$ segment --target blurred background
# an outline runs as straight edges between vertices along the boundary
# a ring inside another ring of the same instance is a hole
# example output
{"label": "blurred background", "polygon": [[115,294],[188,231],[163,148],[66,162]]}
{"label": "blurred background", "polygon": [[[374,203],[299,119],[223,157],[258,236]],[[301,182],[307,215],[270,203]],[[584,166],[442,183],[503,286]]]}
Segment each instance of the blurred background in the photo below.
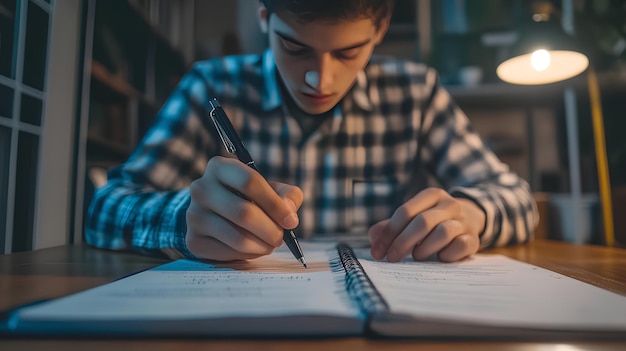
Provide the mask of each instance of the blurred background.
{"label": "blurred background", "polygon": [[[0,0],[0,252],[9,253],[81,241],[85,210],[94,188],[106,182],[105,170],[124,161],[145,132],[161,105],[193,62],[224,55],[262,52],[267,46],[266,38],[260,33],[255,15],[257,0]],[[615,245],[626,246],[626,137],[622,136],[626,128],[626,1],[602,0],[538,1],[525,0],[397,0],[390,30],[375,54],[392,55],[436,67],[445,86],[495,153],[516,172],[529,181],[543,217],[536,235],[544,238],[602,245],[607,244],[600,200],[597,157],[587,73],[558,83],[530,86],[505,83],[497,77],[496,69],[533,15],[548,13],[570,30],[598,76],[608,165]],[[566,122],[566,114],[576,120],[573,134]],[[575,99],[566,104],[565,90],[572,92]],[[572,174],[579,175],[576,186],[572,186]]]}

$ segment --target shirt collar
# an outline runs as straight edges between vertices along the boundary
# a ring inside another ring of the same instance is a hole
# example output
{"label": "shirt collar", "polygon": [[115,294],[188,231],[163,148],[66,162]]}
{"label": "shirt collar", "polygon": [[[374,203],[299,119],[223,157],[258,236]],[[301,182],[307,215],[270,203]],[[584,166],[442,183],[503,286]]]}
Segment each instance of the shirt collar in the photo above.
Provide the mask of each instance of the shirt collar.
{"label": "shirt collar", "polygon": [[[270,49],[266,49],[263,54],[262,65],[263,63],[262,72],[265,84],[265,90],[262,101],[262,106],[264,111],[269,111],[278,108],[283,104],[278,81],[277,82],[278,76],[275,61],[272,53]],[[359,107],[370,112],[373,106],[367,93],[367,77],[364,71],[362,70],[357,73],[356,80],[351,92],[348,93],[349,96],[351,93],[353,98]]]}
{"label": "shirt collar", "polygon": [[368,83],[366,74],[364,70],[362,70],[357,73],[356,81],[352,90],[353,98],[358,106],[362,109],[368,111],[372,111],[372,104],[368,94]]}
{"label": "shirt collar", "polygon": [[269,111],[277,108],[282,105],[282,99],[279,86],[277,79],[277,73],[275,61],[271,51],[269,48],[264,51],[262,61],[262,72],[265,84],[265,91],[262,97],[262,107],[264,111]]}

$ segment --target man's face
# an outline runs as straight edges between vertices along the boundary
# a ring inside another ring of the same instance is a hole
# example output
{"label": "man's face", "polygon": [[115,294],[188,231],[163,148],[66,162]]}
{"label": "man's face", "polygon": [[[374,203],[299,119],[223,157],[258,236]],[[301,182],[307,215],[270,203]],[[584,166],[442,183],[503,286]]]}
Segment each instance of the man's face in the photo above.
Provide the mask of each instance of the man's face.
{"label": "man's face", "polygon": [[316,21],[301,23],[287,15],[272,14],[267,23],[270,47],[275,57],[277,68],[289,93],[299,108],[309,114],[317,115],[329,111],[341,100],[352,86],[358,73],[366,65],[376,44],[381,40],[384,33],[376,27],[371,19],[332,21]]}

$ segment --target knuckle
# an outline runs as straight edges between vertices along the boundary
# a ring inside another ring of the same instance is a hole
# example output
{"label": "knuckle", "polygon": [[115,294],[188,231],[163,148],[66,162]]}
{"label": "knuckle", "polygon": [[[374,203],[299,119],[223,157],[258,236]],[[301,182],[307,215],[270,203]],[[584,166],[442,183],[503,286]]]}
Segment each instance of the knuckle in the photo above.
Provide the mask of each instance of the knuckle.
{"label": "knuckle", "polygon": [[202,196],[203,192],[203,188],[200,181],[199,180],[195,180],[191,182],[189,189],[191,198],[196,199]]}
{"label": "knuckle", "polygon": [[462,205],[461,202],[455,199],[455,200],[449,202],[447,207],[449,211],[453,213],[455,216],[461,213],[462,209]]}
{"label": "knuckle", "polygon": [[238,206],[235,210],[234,219],[236,222],[243,223],[247,223],[251,222],[254,218],[255,214],[255,211],[254,211],[251,203],[243,203],[243,205],[242,206]]}
{"label": "knuckle", "polygon": [[239,234],[236,238],[233,239],[233,248],[237,251],[247,256],[251,255],[255,258],[260,256],[267,255],[273,252],[274,248],[267,245],[257,243],[251,238],[246,235]]}
{"label": "knuckle", "polygon": [[212,167],[220,167],[220,166],[224,161],[225,158],[221,156],[215,156],[210,158],[207,164],[207,168]]}
{"label": "knuckle", "polygon": [[283,229],[277,226],[273,226],[272,228],[264,230],[262,235],[259,235],[262,239],[267,245],[265,245],[268,249],[272,250],[282,245],[283,241]]}
{"label": "knuckle", "polygon": [[186,221],[187,227],[185,237],[186,243],[192,242],[195,245],[199,245],[206,246],[206,240],[214,237],[216,227],[211,218],[210,214],[193,210],[186,212]]}
{"label": "knuckle", "polygon": [[441,188],[435,188],[436,190],[436,195],[438,195],[440,197],[447,197],[449,195],[447,191]]}
{"label": "knuckle", "polygon": [[190,208],[186,211],[185,215],[187,224],[188,224],[188,227],[192,227],[191,226],[190,224],[194,224],[195,223],[197,219],[197,215],[195,211],[191,208]]}
{"label": "knuckle", "polygon": [[187,210],[185,214],[186,220],[188,227],[192,230],[201,226],[203,222],[204,218],[204,214],[200,211],[199,211],[197,207],[193,206],[190,206]]}
{"label": "knuckle", "polygon": [[262,250],[262,252],[259,252],[259,256],[269,255],[273,253],[275,249],[274,247],[264,247]]}
{"label": "knuckle", "polygon": [[428,255],[424,253],[424,251],[421,246],[416,246],[413,250],[411,255],[414,260],[416,261],[420,261],[425,259],[428,258]]}
{"label": "knuckle", "polygon": [[447,235],[451,233],[452,233],[453,229],[454,229],[454,225],[452,221],[445,221],[441,223],[440,223],[438,227],[439,231]]}
{"label": "knuckle", "polygon": [[211,158],[208,160],[205,170],[205,175],[213,173],[215,170],[219,169],[220,165],[221,165],[222,161],[220,156],[215,156]]}
{"label": "knuckle", "polygon": [[436,187],[431,187],[424,190],[424,191],[427,195],[437,197],[441,197],[445,194],[447,194],[447,193],[444,189]]}
{"label": "knuckle", "polygon": [[440,261],[447,263],[450,263],[455,261],[458,259],[457,256],[460,256],[456,253],[451,253],[447,251],[441,251],[443,252],[439,252],[437,255]]}
{"label": "knuckle", "polygon": [[233,249],[234,247],[237,251],[244,252],[250,252],[250,246],[251,248],[250,241],[252,241],[245,236],[240,234],[236,235],[233,239]]}
{"label": "knuckle", "polygon": [[449,220],[442,223],[438,226],[438,229],[444,237],[448,239],[449,242],[453,237],[454,237],[460,233],[460,223],[456,221]]}
{"label": "knuckle", "polygon": [[430,217],[431,216],[426,216],[422,214],[421,214],[417,216],[416,216],[415,220],[416,224],[416,229],[419,231],[429,231],[436,225],[435,220]]}
{"label": "knuckle", "polygon": [[272,235],[272,241],[271,245],[275,248],[281,246],[283,242],[283,230],[281,229],[277,229],[274,235]]}
{"label": "knuckle", "polygon": [[393,243],[393,244],[389,249],[388,259],[389,258],[390,258],[394,261],[398,261],[406,257],[410,250],[410,247],[408,247],[408,243],[404,240],[400,241],[398,241]]}
{"label": "knuckle", "polygon": [[193,234],[188,232],[185,238],[185,243],[187,247],[188,250],[195,256],[201,256],[201,251],[198,246],[198,238],[194,235]]}
{"label": "knuckle", "polygon": [[464,235],[457,238],[462,241],[461,242],[464,248],[465,248],[473,253],[477,252],[479,247],[479,241],[477,237],[474,237],[470,235]]}
{"label": "knuckle", "polygon": [[195,237],[192,232],[188,230],[185,236],[185,243],[190,250],[194,245],[195,241]]}
{"label": "knuckle", "polygon": [[402,221],[406,221],[409,219],[410,215],[410,211],[408,207],[409,206],[403,205],[399,207],[394,211],[393,217],[396,217]]}
{"label": "knuckle", "polygon": [[461,236],[456,239],[458,241],[458,245],[462,247],[464,249],[470,248],[471,246],[471,242],[469,236],[465,235],[463,236]]}
{"label": "knuckle", "polygon": [[252,192],[256,187],[254,180],[253,172],[241,172],[241,174],[239,177],[238,181],[238,185],[242,192],[246,194],[248,194]]}

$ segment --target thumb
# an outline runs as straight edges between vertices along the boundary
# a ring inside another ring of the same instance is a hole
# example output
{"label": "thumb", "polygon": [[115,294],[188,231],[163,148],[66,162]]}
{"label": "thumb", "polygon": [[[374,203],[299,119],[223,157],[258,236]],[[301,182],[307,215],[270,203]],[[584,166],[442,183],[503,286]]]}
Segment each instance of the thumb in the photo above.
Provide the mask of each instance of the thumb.
{"label": "thumb", "polygon": [[291,229],[295,228],[298,224],[299,220],[297,216],[297,210],[301,205],[303,201],[303,192],[299,187],[283,183],[271,181],[270,180],[269,184],[283,200],[286,206],[292,213],[290,216],[290,220],[285,229]]}

